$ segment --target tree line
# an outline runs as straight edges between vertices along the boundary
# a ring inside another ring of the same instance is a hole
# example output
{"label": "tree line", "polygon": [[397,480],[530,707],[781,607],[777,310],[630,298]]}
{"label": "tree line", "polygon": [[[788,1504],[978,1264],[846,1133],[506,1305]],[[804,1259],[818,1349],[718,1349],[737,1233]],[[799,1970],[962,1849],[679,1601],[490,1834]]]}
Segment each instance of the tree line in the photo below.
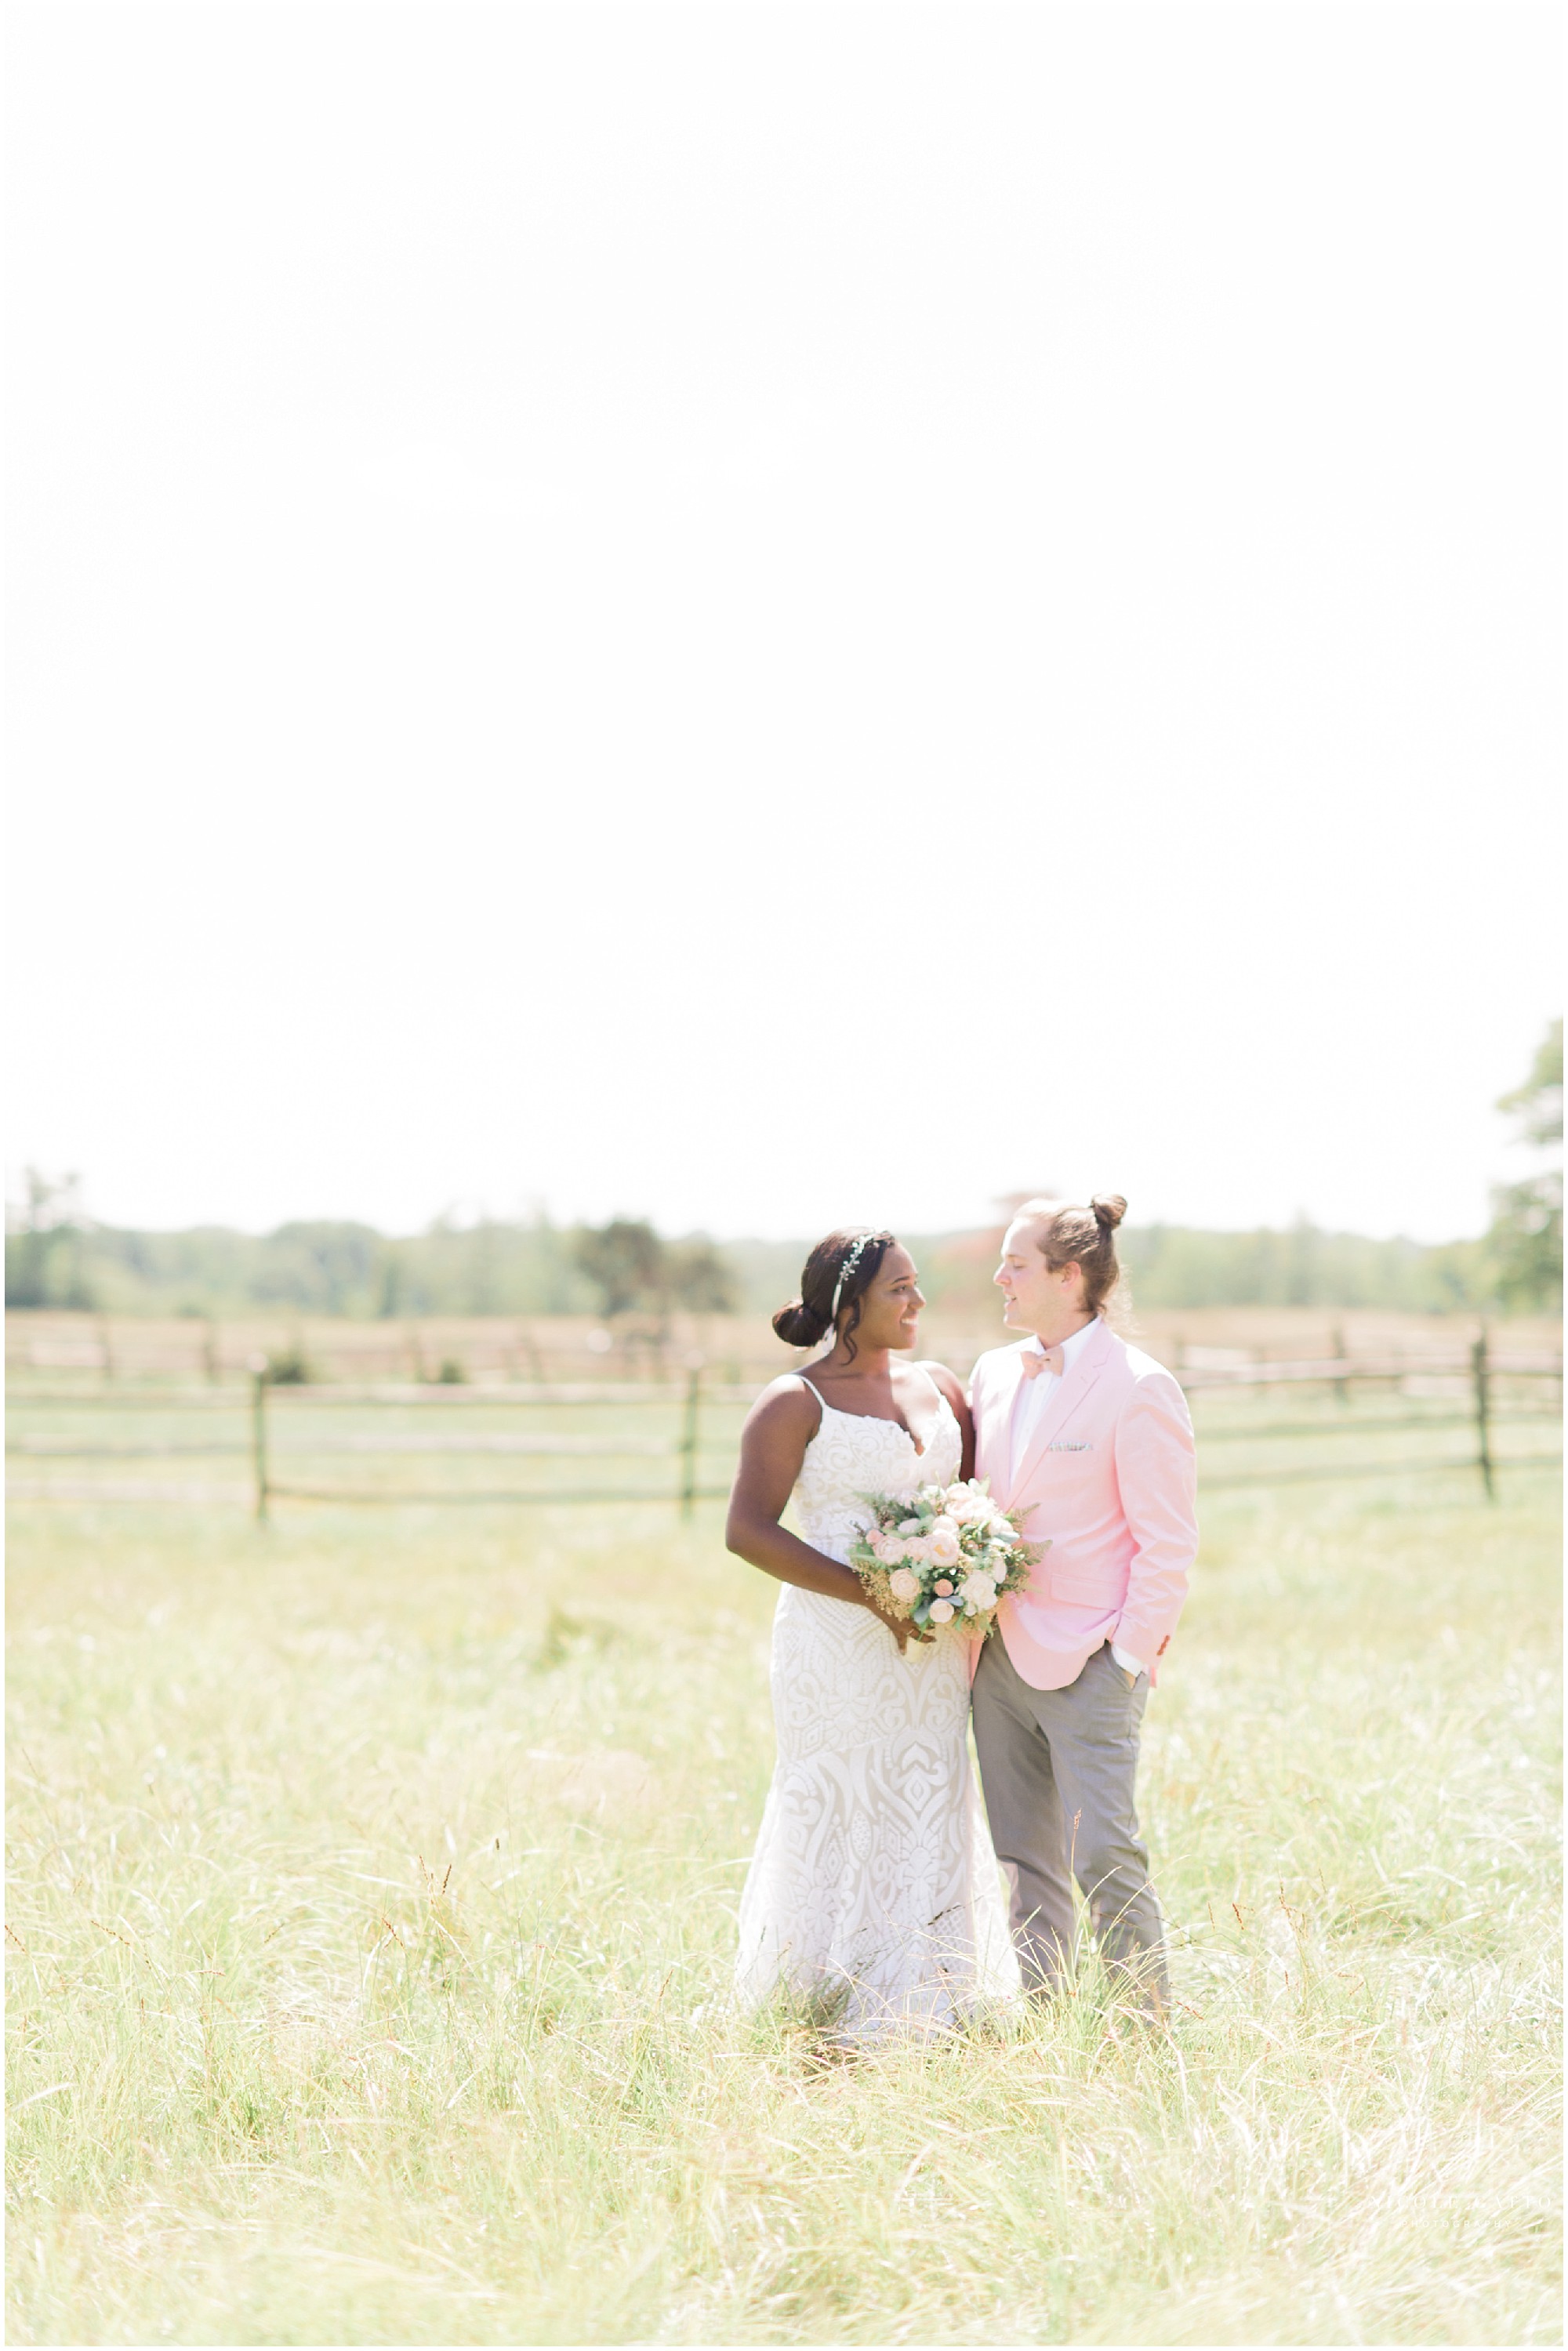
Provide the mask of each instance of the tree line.
{"label": "tree line", "polygon": [[462,1228],[441,1221],[421,1235],[390,1238],[366,1224],[339,1220],[293,1221],[263,1237],[215,1227],[160,1234],[91,1223],[78,1212],[73,1190],[32,1176],[26,1209],[6,1238],[6,1305],[205,1316],[283,1307],[321,1315],[371,1319],[424,1315],[601,1314],[733,1311],[740,1301],[738,1280],[724,1252],[706,1238],[666,1239],[644,1220],[618,1217],[601,1227],[556,1228],[548,1221],[486,1220]]}
{"label": "tree line", "polygon": [[[162,1234],[96,1225],[84,1213],[75,1186],[33,1175],[6,1236],[6,1301],[15,1307],[218,1315],[283,1307],[313,1314],[361,1317],[593,1313],[605,1317],[770,1311],[795,1289],[806,1243],[715,1242],[702,1236],[665,1238],[647,1220],[621,1217],[598,1226],[486,1220],[464,1228],[441,1220],[422,1235],[394,1238],[355,1222],[291,1222],[263,1237],[214,1227]],[[1135,1302],[1149,1309],[1251,1304],[1441,1311],[1472,1308],[1552,1311],[1562,1301],[1562,1021],[1544,1038],[1524,1082],[1499,1103],[1542,1162],[1532,1173],[1494,1193],[1492,1226],[1484,1237],[1437,1246],[1322,1231],[1304,1219],[1286,1231],[1221,1232],[1159,1225],[1124,1227],[1120,1240]],[[908,1236],[934,1306],[989,1311],[995,1234]]]}

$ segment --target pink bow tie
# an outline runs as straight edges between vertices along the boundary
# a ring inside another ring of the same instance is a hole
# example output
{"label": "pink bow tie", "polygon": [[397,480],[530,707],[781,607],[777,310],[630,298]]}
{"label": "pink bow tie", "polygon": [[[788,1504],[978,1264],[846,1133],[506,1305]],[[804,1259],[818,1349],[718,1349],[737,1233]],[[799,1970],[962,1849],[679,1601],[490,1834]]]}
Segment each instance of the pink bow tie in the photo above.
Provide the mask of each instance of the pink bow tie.
{"label": "pink bow tie", "polygon": [[1064,1361],[1063,1349],[1059,1346],[1049,1350],[1027,1351],[1022,1354],[1021,1363],[1024,1375],[1032,1380],[1047,1370],[1059,1377],[1062,1374]]}

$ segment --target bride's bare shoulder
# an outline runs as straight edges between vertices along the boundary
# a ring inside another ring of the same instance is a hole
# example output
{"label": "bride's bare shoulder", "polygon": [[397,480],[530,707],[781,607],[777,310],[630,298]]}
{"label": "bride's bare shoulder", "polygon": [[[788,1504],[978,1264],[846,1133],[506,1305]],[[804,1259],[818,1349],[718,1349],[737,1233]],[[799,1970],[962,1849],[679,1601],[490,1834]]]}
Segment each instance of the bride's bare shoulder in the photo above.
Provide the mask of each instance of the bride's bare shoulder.
{"label": "bride's bare shoulder", "polygon": [[765,1422],[783,1428],[798,1425],[808,1429],[814,1428],[822,1410],[818,1397],[800,1375],[793,1373],[781,1374],[762,1389],[753,1402],[747,1417],[750,1423]]}

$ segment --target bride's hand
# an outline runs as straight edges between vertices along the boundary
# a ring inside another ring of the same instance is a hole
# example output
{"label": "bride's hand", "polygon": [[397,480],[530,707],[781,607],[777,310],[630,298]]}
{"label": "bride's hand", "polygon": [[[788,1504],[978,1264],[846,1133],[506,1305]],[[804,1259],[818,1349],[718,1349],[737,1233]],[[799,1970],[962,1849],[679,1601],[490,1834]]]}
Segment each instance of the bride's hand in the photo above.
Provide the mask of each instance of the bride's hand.
{"label": "bride's hand", "polygon": [[901,1656],[911,1642],[928,1644],[936,1637],[928,1631],[923,1631],[912,1619],[892,1615],[883,1609],[868,1595],[866,1605],[888,1629],[897,1643]]}

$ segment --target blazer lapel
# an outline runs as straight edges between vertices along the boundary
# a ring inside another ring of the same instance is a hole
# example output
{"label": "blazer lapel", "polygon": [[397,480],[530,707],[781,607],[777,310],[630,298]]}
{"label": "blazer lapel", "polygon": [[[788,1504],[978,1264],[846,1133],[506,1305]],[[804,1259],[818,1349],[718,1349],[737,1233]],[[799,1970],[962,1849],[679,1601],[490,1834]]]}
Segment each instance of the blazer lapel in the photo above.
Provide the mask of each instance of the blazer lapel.
{"label": "blazer lapel", "polygon": [[1048,1446],[1071,1417],[1092,1389],[1109,1359],[1113,1337],[1108,1326],[1103,1322],[1093,1337],[1086,1342],[1082,1353],[1061,1379],[1019,1461],[1012,1466],[1009,1482],[1009,1508],[1039,1466]]}

